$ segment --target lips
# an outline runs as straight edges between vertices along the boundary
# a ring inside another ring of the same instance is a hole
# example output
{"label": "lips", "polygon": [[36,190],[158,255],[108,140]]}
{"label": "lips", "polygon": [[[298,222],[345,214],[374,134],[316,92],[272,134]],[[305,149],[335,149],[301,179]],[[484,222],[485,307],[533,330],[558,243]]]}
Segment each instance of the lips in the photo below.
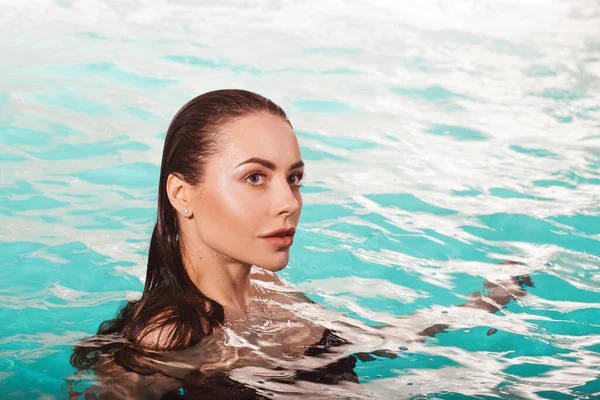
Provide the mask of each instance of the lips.
{"label": "lips", "polygon": [[281,237],[275,236],[271,236],[273,237],[268,237],[262,238],[266,241],[271,245],[277,248],[286,248],[291,246],[293,242],[293,237],[291,236],[285,236]]}
{"label": "lips", "polygon": [[273,237],[277,237],[292,236],[295,234],[295,230],[294,226],[289,228],[282,228],[269,233],[261,237],[264,237],[262,238]]}
{"label": "lips", "polygon": [[293,237],[295,233],[295,227],[288,228],[284,228],[273,231],[260,237],[275,247],[280,248],[290,247],[293,242]]}

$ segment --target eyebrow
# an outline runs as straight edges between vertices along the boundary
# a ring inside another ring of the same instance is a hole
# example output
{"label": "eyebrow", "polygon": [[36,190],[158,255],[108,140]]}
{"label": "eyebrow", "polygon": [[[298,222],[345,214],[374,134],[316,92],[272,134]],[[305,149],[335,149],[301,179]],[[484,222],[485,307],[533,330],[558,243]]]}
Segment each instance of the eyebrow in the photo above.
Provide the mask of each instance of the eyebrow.
{"label": "eyebrow", "polygon": [[[250,163],[256,163],[261,165],[269,169],[274,170],[276,169],[276,165],[272,162],[261,158],[255,157],[248,159],[239,164],[236,168],[241,166],[242,165]],[[290,170],[301,167],[305,165],[303,161],[300,160],[292,165],[290,168]]]}

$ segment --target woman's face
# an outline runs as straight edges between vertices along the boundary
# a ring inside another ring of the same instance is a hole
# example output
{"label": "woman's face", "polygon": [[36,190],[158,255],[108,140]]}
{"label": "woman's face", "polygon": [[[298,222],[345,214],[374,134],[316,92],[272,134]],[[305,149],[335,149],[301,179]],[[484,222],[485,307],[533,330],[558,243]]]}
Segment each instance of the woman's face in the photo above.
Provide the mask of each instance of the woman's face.
{"label": "woman's face", "polygon": [[304,168],[297,139],[290,125],[283,118],[267,113],[258,113],[235,120],[222,127],[219,134],[219,150],[207,163],[203,182],[199,184],[191,205],[194,215],[194,233],[203,245],[230,260],[258,266],[271,271],[278,271],[287,265],[289,258],[290,238],[268,239],[264,237],[279,229],[296,228],[302,208],[302,198],[299,185],[303,175]]}

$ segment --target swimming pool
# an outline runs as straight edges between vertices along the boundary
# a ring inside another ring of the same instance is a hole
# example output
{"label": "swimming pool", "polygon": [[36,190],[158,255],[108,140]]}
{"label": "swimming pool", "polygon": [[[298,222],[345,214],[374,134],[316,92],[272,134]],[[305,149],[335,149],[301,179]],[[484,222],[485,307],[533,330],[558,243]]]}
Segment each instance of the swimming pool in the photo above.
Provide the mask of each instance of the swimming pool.
{"label": "swimming pool", "polygon": [[[227,86],[254,90],[283,105],[296,129],[307,168],[303,212],[290,264],[280,275],[323,305],[369,323],[430,308],[441,315],[484,286],[483,281],[530,273],[536,286],[523,299],[510,303],[505,312],[469,323],[457,320],[453,328],[395,359],[382,358],[355,367],[371,398],[592,398],[600,393],[600,4],[595,1],[499,1],[492,4],[435,0],[399,6],[394,2],[290,2],[282,1],[201,3],[183,0],[150,2],[43,0],[0,5],[3,40],[0,46],[0,390],[4,398],[65,398],[71,344],[96,331],[99,323],[113,315],[123,300],[136,298],[141,293],[146,251],[153,223],[162,140],[170,119],[180,106],[199,93]],[[523,267],[497,265],[507,259],[525,262]]]}

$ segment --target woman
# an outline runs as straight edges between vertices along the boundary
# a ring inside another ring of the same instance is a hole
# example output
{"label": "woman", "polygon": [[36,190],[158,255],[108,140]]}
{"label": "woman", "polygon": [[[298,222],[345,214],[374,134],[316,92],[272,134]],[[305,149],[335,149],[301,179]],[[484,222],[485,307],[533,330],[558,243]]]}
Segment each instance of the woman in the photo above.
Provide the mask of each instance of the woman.
{"label": "woman", "polygon": [[[327,383],[359,381],[352,370],[357,359],[368,361],[373,356],[364,352],[355,352],[353,357],[319,359],[324,354],[340,352],[349,341],[365,341],[364,337],[398,335],[402,328],[391,320],[388,328],[375,329],[344,318],[322,318],[339,324],[329,324],[331,328],[352,326],[343,339],[323,322],[317,323],[310,312],[304,316],[298,310],[310,304],[313,310],[318,306],[280,281],[274,273],[286,266],[302,207],[300,187],[305,172],[299,146],[291,124],[280,106],[261,96],[244,90],[221,90],[202,94],[186,104],[172,120],[165,139],[158,193],[158,214],[150,244],[146,281],[141,299],[127,303],[115,319],[102,323],[96,336],[75,348],[70,362],[79,369],[93,369],[104,383],[104,388],[96,386],[94,390],[101,393],[111,385],[109,398],[117,397],[115,384],[122,388],[121,397],[139,396],[160,398],[193,397],[192,388],[202,388],[203,399],[211,389],[217,397],[260,397],[260,390],[240,384],[221,373],[248,366],[272,370],[293,369],[293,374],[271,377],[272,382],[285,385],[300,380]],[[494,312],[513,297],[523,295],[522,281],[513,280],[494,288],[496,303],[474,299],[468,306]],[[257,322],[289,324],[285,331],[276,329],[271,336],[247,328]],[[416,341],[445,329],[448,324],[436,324],[426,329],[418,329],[411,339]],[[146,385],[145,393],[137,392],[145,375],[156,377],[162,376],[162,385]],[[402,327],[415,328],[417,317],[402,321]],[[247,346],[230,345],[233,337],[246,341]],[[393,358],[394,352],[380,351],[370,353]],[[177,363],[165,354],[178,354]],[[403,341],[411,336],[404,332]],[[186,362],[180,355],[187,353]]]}

